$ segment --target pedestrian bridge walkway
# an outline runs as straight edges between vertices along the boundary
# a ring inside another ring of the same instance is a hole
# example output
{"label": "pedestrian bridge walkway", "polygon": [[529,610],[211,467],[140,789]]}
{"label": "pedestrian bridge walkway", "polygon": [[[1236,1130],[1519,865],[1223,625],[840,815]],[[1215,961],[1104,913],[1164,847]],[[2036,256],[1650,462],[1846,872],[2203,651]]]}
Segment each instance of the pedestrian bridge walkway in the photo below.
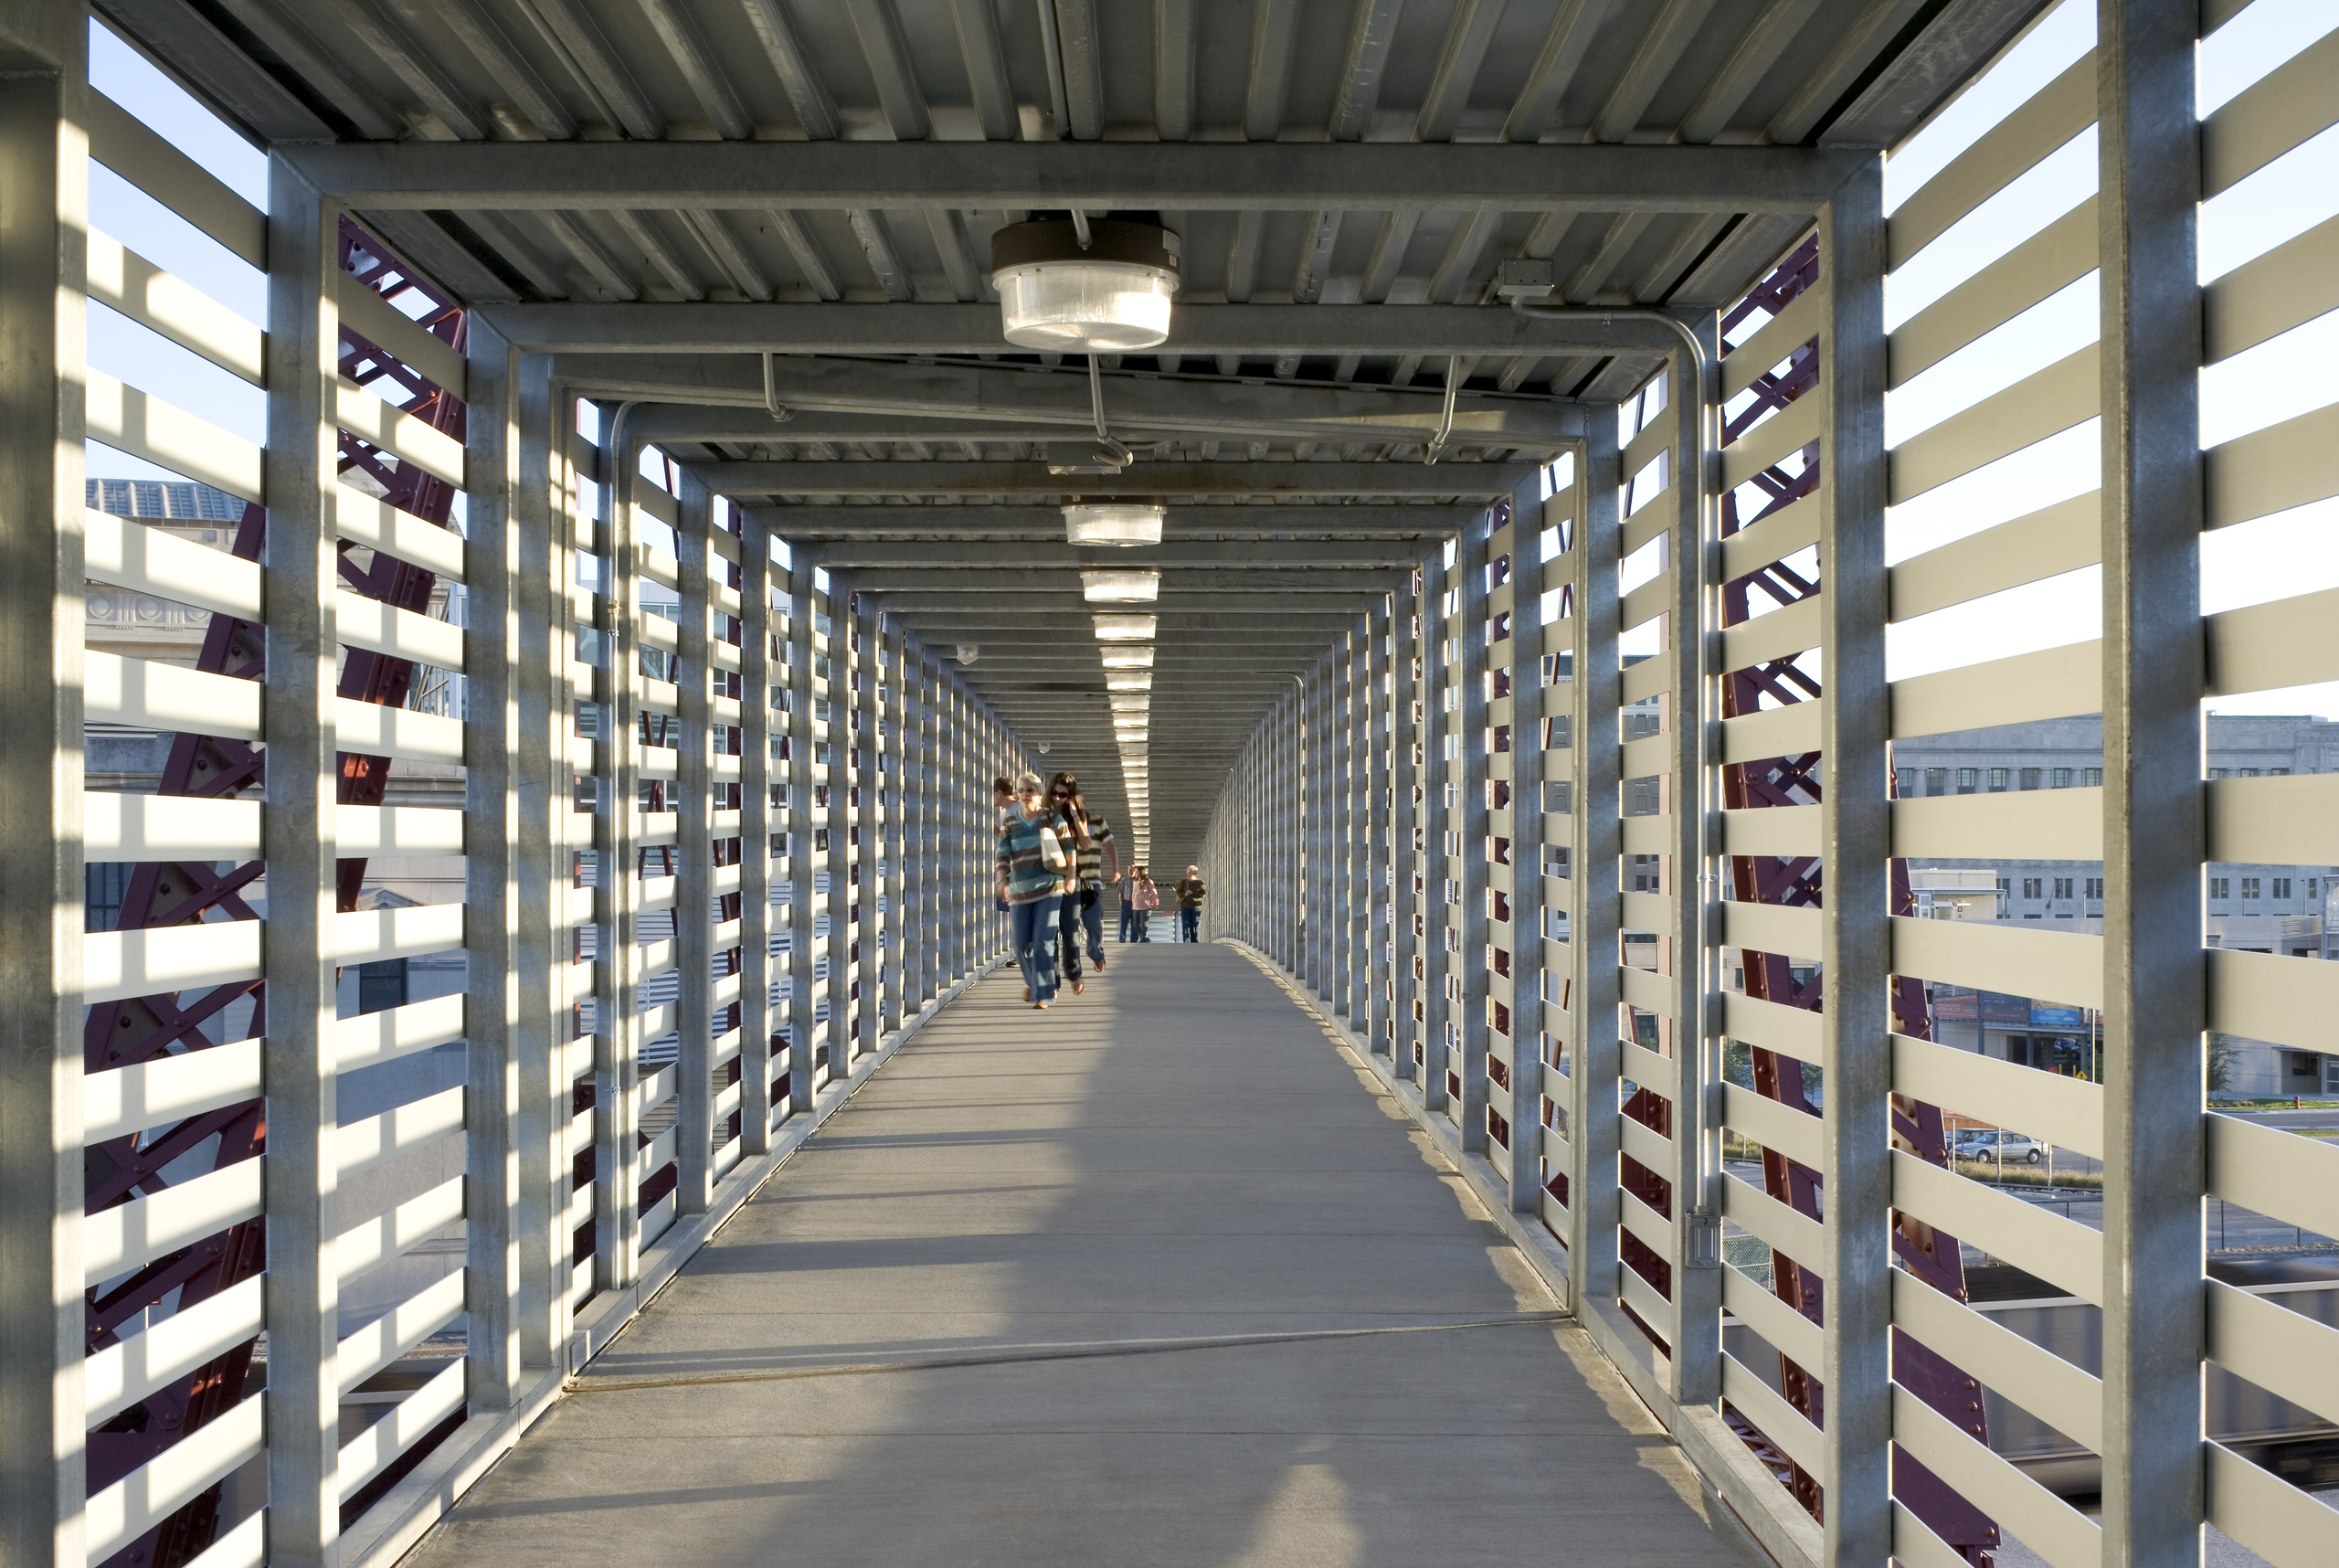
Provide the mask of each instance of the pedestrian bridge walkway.
{"label": "pedestrian bridge walkway", "polygon": [[1379,1082],[1237,948],[1159,945],[1112,948],[1109,971],[1042,1014],[1030,1011],[1011,973],[994,973],[919,1033],[753,1198],[408,1560],[418,1566],[630,1563],[1411,1564],[1435,1560],[1721,1564],[1756,1561],[1729,1515]]}

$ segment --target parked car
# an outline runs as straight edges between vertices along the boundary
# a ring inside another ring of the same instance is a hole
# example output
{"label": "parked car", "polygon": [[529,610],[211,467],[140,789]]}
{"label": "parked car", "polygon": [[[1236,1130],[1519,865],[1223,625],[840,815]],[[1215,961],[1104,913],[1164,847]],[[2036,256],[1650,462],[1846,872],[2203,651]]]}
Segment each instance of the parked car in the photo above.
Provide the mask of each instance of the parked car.
{"label": "parked car", "polygon": [[1976,1128],[1960,1134],[1954,1146],[1955,1157],[1964,1160],[1998,1162],[2017,1161],[2037,1163],[2045,1158],[2045,1147],[2027,1136],[2012,1130]]}

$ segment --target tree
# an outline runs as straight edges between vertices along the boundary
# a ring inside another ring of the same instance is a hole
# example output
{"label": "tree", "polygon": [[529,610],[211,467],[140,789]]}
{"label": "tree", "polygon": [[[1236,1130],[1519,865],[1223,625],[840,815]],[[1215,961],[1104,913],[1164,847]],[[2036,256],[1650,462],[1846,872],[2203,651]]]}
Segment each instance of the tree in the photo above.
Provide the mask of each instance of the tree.
{"label": "tree", "polygon": [[2213,1093],[2231,1089],[2237,1057],[2236,1042],[2229,1034],[2213,1032],[2209,1033],[2207,1061],[2207,1088]]}

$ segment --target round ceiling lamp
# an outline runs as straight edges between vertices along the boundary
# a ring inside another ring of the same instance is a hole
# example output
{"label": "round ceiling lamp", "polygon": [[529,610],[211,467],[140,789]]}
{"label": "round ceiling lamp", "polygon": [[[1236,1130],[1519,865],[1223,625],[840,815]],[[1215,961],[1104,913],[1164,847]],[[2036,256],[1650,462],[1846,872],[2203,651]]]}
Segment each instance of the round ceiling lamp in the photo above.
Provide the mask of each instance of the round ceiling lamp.
{"label": "round ceiling lamp", "polygon": [[[1149,642],[1155,636],[1158,617],[1150,614],[1096,614],[1092,617],[1096,640],[1107,642]],[[1148,657],[1144,662],[1151,663]]]}
{"label": "round ceiling lamp", "polygon": [[1094,570],[1081,572],[1085,600],[1091,603],[1138,603],[1157,600],[1159,589],[1159,572],[1150,569]]}
{"label": "round ceiling lamp", "polygon": [[1166,340],[1180,272],[1180,238],[1145,215],[1085,220],[1053,217],[1010,225],[995,231],[991,247],[992,281],[1000,298],[1004,336],[1014,346],[1039,351],[1118,354],[1148,350]]}
{"label": "round ceiling lamp", "polygon": [[1158,545],[1161,542],[1165,508],[1159,504],[1126,503],[1070,503],[1062,508],[1069,543],[1075,546],[1127,546]]}

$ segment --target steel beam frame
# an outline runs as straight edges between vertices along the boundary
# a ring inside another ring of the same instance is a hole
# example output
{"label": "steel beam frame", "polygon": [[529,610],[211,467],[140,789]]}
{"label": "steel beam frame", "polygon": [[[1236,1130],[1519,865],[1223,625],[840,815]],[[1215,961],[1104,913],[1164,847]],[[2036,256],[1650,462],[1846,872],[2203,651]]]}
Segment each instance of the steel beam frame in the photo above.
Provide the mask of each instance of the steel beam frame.
{"label": "steel beam frame", "polygon": [[1039,208],[1296,211],[1318,208],[1393,211],[1810,213],[1866,159],[1862,154],[1793,147],[1585,145],[1561,161],[1532,146],[1450,143],[857,142],[352,143],[298,145],[295,163],[307,181],[347,206],[373,210],[488,209],[562,211],[739,207],[840,210],[933,207],[989,211]]}

